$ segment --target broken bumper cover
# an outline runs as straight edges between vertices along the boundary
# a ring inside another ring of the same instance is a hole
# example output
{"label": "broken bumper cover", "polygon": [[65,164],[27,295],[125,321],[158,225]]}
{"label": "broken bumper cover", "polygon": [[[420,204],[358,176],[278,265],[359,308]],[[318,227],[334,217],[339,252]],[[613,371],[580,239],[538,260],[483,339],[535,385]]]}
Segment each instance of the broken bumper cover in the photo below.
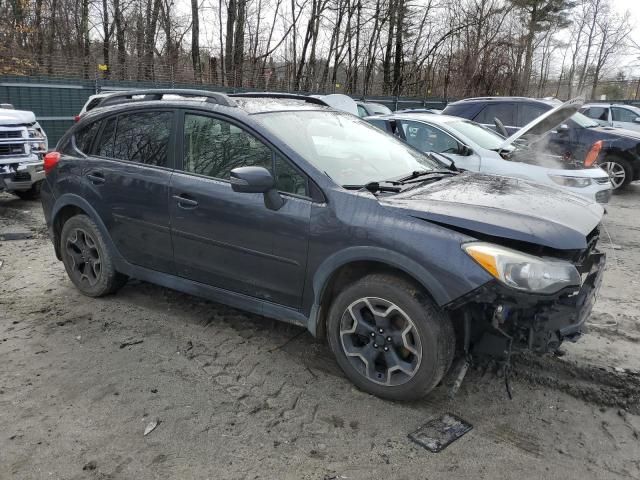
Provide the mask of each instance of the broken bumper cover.
{"label": "broken bumper cover", "polygon": [[504,356],[508,350],[529,350],[538,353],[554,352],[564,340],[574,341],[578,339],[591,312],[603,279],[606,261],[606,255],[594,249],[581,265],[582,281],[580,288],[566,289],[553,295],[538,295],[515,291],[495,281],[490,282],[473,293],[450,307],[457,311],[470,313],[472,320],[473,353],[495,356]]}
{"label": "broken bumper cover", "polygon": [[[535,316],[534,329],[529,343],[533,350],[545,349],[549,341],[553,344],[556,339],[559,343],[565,340],[575,341],[581,336],[585,323],[590,315],[603,279],[606,261],[605,253],[595,252],[590,257],[590,267],[584,278],[580,290],[574,295],[567,297],[562,297],[556,302]],[[537,332],[535,326],[540,326]]]}

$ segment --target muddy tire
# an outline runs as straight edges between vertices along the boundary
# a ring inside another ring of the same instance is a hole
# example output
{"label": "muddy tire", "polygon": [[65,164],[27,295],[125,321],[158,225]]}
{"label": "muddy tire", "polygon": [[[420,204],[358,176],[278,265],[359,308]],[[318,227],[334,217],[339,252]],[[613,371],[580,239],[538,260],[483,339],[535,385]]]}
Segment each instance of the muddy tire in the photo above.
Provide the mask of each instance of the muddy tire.
{"label": "muddy tire", "polygon": [[60,238],[60,249],[64,265],[68,275],[71,280],[81,293],[91,297],[98,297],[114,293],[126,283],[127,277],[115,270],[112,259],[102,235],[95,222],[85,215],[76,215],[67,220],[63,225]]}
{"label": "muddy tire", "polygon": [[455,335],[451,321],[445,313],[439,310],[430,298],[421,288],[397,276],[385,274],[374,274],[365,277],[347,287],[335,298],[328,312],[327,327],[328,342],[340,366],[348,378],[361,389],[376,396],[393,400],[413,400],[425,396],[439,383],[451,365],[455,351]]}
{"label": "muddy tire", "polygon": [[627,160],[614,155],[609,155],[602,160],[598,165],[609,175],[614,191],[620,191],[629,185],[633,178],[633,169]]}
{"label": "muddy tire", "polygon": [[41,180],[33,184],[30,189],[21,191],[13,191],[12,193],[19,197],[20,199],[25,200],[37,200],[40,196],[40,192],[43,180]]}

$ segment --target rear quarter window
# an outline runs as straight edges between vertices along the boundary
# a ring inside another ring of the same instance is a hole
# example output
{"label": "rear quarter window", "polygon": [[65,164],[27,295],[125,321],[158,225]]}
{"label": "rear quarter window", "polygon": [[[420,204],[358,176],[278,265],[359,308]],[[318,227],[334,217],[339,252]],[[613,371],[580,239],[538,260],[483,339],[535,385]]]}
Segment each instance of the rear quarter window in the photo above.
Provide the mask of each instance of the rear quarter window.
{"label": "rear quarter window", "polygon": [[91,153],[91,149],[94,140],[98,132],[100,124],[100,121],[96,121],[79,129],[74,135],[75,143],[77,150],[87,155]]}

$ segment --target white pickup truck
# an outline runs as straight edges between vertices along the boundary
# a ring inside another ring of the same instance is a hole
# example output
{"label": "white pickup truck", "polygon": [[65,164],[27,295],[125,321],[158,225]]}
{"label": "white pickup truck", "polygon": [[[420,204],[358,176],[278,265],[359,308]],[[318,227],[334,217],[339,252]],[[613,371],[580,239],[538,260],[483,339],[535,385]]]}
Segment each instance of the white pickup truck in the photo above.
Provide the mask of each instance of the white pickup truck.
{"label": "white pickup truck", "polygon": [[47,136],[37,121],[33,112],[17,110],[8,105],[3,104],[0,110],[0,191],[7,191],[14,194],[23,199],[34,199],[39,196],[40,188],[44,175],[43,157],[48,148]]}

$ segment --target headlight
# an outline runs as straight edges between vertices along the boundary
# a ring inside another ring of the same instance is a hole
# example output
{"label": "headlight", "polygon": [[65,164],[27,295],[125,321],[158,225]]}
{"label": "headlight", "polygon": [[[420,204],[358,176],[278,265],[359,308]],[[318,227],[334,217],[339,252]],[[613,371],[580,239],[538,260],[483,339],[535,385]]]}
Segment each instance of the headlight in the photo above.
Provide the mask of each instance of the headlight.
{"label": "headlight", "polygon": [[548,294],[557,292],[563,288],[570,286],[579,286],[581,282],[580,274],[571,263],[552,259],[546,259],[522,253],[518,251],[488,243],[477,242],[465,244],[461,248],[491,275],[506,285],[515,289],[537,293]]}
{"label": "headlight", "polygon": [[549,175],[550,178],[556,183],[563,186],[577,188],[583,188],[588,186],[592,183],[590,178],[558,175]]}

